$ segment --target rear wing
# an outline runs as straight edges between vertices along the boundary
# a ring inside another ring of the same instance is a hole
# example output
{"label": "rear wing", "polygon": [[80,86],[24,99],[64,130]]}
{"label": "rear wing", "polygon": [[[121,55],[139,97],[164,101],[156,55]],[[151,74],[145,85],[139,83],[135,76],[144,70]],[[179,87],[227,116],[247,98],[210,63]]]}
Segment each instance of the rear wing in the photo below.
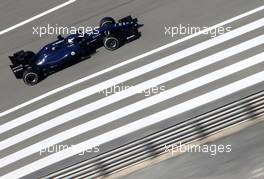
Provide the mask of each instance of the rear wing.
{"label": "rear wing", "polygon": [[20,50],[22,51],[19,51],[13,54],[13,56],[9,56],[9,58],[12,64],[14,65],[18,65],[23,63],[24,58],[24,54],[25,54],[24,50]]}
{"label": "rear wing", "polygon": [[25,52],[22,50],[20,51],[19,51],[13,54],[13,56],[9,56],[9,58],[12,64],[10,66],[11,69],[17,79],[18,79],[22,78],[24,70],[25,70],[26,61],[24,60],[24,56]]}
{"label": "rear wing", "polygon": [[10,65],[10,67],[12,71],[17,79],[20,79],[24,76],[23,75],[25,69],[23,65],[21,64],[19,65]]}

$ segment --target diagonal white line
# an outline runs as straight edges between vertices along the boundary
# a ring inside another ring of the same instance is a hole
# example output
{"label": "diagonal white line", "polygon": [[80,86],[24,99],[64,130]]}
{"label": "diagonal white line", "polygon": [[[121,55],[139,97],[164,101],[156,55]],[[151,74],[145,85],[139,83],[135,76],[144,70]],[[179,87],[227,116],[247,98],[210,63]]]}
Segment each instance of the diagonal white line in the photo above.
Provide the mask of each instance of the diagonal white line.
{"label": "diagonal white line", "polygon": [[103,90],[116,84],[118,84],[133,78],[154,70],[194,54],[211,47],[251,31],[261,27],[264,25],[264,18],[263,18],[246,25],[245,25],[234,30],[217,37],[198,44],[181,51],[169,56],[146,65],[136,69],[113,78],[80,91],[59,100],[40,108],[22,116],[1,125],[0,128],[0,134],[19,126],[35,119],[72,103],[89,96],[95,93]]}
{"label": "diagonal white line", "polygon": [[87,140],[57,153],[50,155],[13,171],[1,177],[1,178],[5,179],[14,178],[19,178],[27,175],[31,173],[53,164],[75,155],[93,147],[98,146],[116,139],[122,136],[127,135],[131,133],[165,120],[169,118],[187,111],[189,111],[198,107],[232,94],[239,91],[264,81],[263,77],[264,75],[264,71],[258,73],[215,90],[192,99],[177,105],[171,107],[159,112],[146,117],[139,120],[118,128],[95,137]]}
{"label": "diagonal white line", "polygon": [[[54,145],[58,143],[76,136],[88,131],[96,128],[111,122],[134,112],[149,105],[150,106],[169,98],[183,93],[194,89],[203,85],[224,77],[242,70],[251,66],[255,65],[264,61],[264,53],[260,54],[245,60],[229,66],[201,77],[171,89],[158,95],[140,101],[136,103],[120,109],[111,113],[105,115],[93,120],[68,130],[55,135],[37,143],[26,148],[1,159],[0,160],[0,168],[3,165],[7,165],[18,160],[19,160],[36,152],[40,149],[40,146],[45,146],[45,147]],[[15,136],[1,143],[1,147],[5,148],[4,145],[8,145],[14,141],[19,141],[21,136]],[[37,132],[37,130],[33,131],[29,131],[28,134],[35,134],[32,132]],[[56,118],[53,122],[60,121],[60,119]],[[80,112],[73,111],[73,114],[80,113]],[[131,89],[131,91],[136,91],[139,89]],[[41,130],[41,126],[37,129]],[[84,111],[87,109],[81,109]]]}
{"label": "diagonal white line", "polygon": [[[2,35],[8,32],[24,25],[31,22],[48,14],[53,12],[66,6],[75,2],[77,0],[70,0],[64,3],[54,7],[46,11],[41,13],[26,20],[19,23],[8,28],[1,31],[0,30],[0,35]],[[2,116],[1,114],[0,117]]]}
{"label": "diagonal white line", "polygon": [[[184,75],[191,72],[220,61],[231,56],[239,53],[262,44],[264,43],[264,35],[260,36],[242,43],[219,52],[187,65],[152,79],[139,84],[132,88],[127,90],[104,98],[71,111],[50,120],[18,134],[4,140],[0,142],[0,150],[3,150],[22,141],[39,134],[52,128],[62,124],[70,121],[76,118],[89,113],[103,107],[133,95],[146,89],[153,87],[171,80]],[[257,59],[247,65],[253,65],[262,62],[263,58]],[[92,122],[90,126],[94,126],[91,128],[95,128],[95,126],[100,126],[100,122],[96,124]],[[237,68],[232,71],[234,72],[242,68]],[[109,120],[103,119],[104,123]],[[79,134],[80,130],[74,134]],[[189,89],[188,85],[185,89]],[[126,112],[123,114],[127,114]]]}
{"label": "diagonal white line", "polygon": [[60,87],[41,95],[28,101],[0,113],[0,117],[2,117],[17,110],[27,106],[31,104],[41,100],[47,97],[74,86],[93,78],[113,70],[146,57],[166,49],[176,45],[193,38],[217,28],[233,22],[263,10],[264,6],[260,6],[260,7],[234,17],[222,22],[203,30],[199,32],[188,36],[157,48],[145,53],[130,59],[118,64],[95,73],[91,75],[85,77],[73,82]]}

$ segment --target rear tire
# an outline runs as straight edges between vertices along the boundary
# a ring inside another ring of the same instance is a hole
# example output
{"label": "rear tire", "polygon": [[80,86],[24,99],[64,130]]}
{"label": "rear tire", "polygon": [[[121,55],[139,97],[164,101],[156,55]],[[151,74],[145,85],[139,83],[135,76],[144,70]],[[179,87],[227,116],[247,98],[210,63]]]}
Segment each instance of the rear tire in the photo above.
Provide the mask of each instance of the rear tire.
{"label": "rear tire", "polygon": [[36,54],[34,52],[30,51],[26,51],[24,55],[24,57],[25,61],[29,64],[32,64],[33,62],[33,58],[34,58]]}
{"label": "rear tire", "polygon": [[33,58],[36,54],[34,52],[30,51],[26,51],[24,54],[24,58]]}
{"label": "rear tire", "polygon": [[19,52],[14,55],[15,56],[15,60],[16,62],[14,63],[26,65],[27,64],[31,64],[33,57],[34,59],[35,53],[31,51],[27,51],[23,52],[25,51],[21,51]]}
{"label": "rear tire", "polygon": [[37,71],[32,69],[28,69],[24,71],[23,75],[23,79],[24,83],[30,86],[36,85],[40,80],[40,77]]}
{"label": "rear tire", "polygon": [[119,48],[120,46],[120,42],[115,36],[111,35],[110,36],[106,36],[103,40],[104,47],[108,50],[111,51],[113,51]]}
{"label": "rear tire", "polygon": [[100,23],[100,27],[106,27],[112,24],[115,24],[115,20],[111,17],[105,17],[101,19],[99,25]]}

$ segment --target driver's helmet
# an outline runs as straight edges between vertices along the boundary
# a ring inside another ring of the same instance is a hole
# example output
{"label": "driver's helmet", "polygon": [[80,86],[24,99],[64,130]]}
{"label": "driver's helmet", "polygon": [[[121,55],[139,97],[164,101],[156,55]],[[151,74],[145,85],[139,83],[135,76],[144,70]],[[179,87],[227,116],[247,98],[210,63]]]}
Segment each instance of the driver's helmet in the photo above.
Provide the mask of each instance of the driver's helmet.
{"label": "driver's helmet", "polygon": [[74,42],[74,38],[69,38],[68,41],[69,44],[73,44]]}

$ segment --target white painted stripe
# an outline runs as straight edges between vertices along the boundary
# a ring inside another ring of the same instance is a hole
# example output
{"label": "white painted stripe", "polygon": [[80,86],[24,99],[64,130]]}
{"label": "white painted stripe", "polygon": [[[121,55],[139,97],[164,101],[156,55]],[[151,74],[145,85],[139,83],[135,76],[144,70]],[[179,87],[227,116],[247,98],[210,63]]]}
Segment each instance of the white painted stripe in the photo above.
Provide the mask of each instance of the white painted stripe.
{"label": "white painted stripe", "polygon": [[169,56],[146,65],[136,69],[113,78],[80,91],[61,99],[31,112],[8,122],[1,125],[0,128],[0,134],[19,126],[35,119],[41,116],[49,113],[67,105],[89,96],[95,93],[103,90],[116,84],[118,84],[141,75],[169,64],[194,54],[211,47],[241,35],[261,27],[264,26],[264,18],[263,18],[246,25],[245,25],[227,33],[212,39],[206,41],[181,51]]}
{"label": "white painted stripe", "polygon": [[176,115],[189,111],[198,107],[219,99],[254,85],[264,81],[263,77],[264,75],[264,71],[258,73],[215,90],[192,99],[159,112],[146,117],[139,120],[118,128],[82,142],[69,148],[54,154],[52,154],[29,164],[13,171],[1,177],[3,179],[15,178],[19,178],[41,169],[78,154],[85,150],[93,147],[98,146],[134,132],[152,125],[165,120]]}
{"label": "white painted stripe", "polygon": [[[17,28],[22,26],[33,21],[46,15],[51,13],[64,7],[75,2],[77,0],[70,0],[64,3],[54,7],[46,11],[41,13],[26,20],[19,23],[8,28],[1,31],[0,30],[0,35],[2,35]],[[2,115],[1,113],[0,118]]]}
{"label": "white painted stripe", "polygon": [[[132,88],[104,98],[76,109],[54,118],[50,120],[18,134],[4,140],[0,142],[0,150],[5,149],[20,142],[50,129],[57,126],[70,121],[76,118],[118,101],[133,95],[146,89],[153,87],[189,73],[207,66],[244,51],[262,44],[264,43],[264,35],[260,36],[229,48],[200,60],[187,65],[164,74],[152,79],[139,84]],[[248,63],[248,65],[253,64],[259,63],[264,59],[260,59]],[[100,123],[96,124],[92,123],[91,126],[100,126]],[[235,72],[241,68],[237,68],[232,71]],[[186,89],[188,89],[193,86],[187,86]],[[109,121],[104,119],[103,121]],[[241,66],[242,68],[245,66]],[[52,139],[48,139],[49,141]],[[23,155],[19,155],[20,157]],[[210,78],[214,79],[213,77]]]}
{"label": "white painted stripe", "polygon": [[[159,94],[146,99],[144,99],[133,104],[124,107],[120,109],[92,120],[68,130],[55,135],[51,137],[26,148],[22,150],[12,154],[0,160],[0,167],[13,163],[16,161],[38,152],[41,146],[51,146],[79,135],[104,125],[143,109],[171,98],[202,86],[222,78],[240,71],[250,67],[257,64],[264,62],[264,52],[254,56],[247,59],[211,73],[205,75],[191,81],[175,87],[169,90]],[[19,136],[16,138],[11,138],[3,144],[9,145],[8,142],[16,141],[20,140]],[[35,151],[33,149],[39,149]],[[27,153],[28,150],[31,153]]]}
{"label": "white painted stripe", "polygon": [[0,113],[0,117],[2,117],[8,114],[27,106],[31,104],[41,100],[47,97],[74,86],[93,78],[118,68],[146,57],[166,49],[176,45],[205,33],[217,28],[233,22],[263,10],[264,6],[260,6],[260,7],[239,15],[227,20],[210,27],[199,32],[188,36],[157,48],[145,53],[130,59],[118,64],[100,71],[93,74],[80,79],[65,85],[48,92],[30,100]]}

